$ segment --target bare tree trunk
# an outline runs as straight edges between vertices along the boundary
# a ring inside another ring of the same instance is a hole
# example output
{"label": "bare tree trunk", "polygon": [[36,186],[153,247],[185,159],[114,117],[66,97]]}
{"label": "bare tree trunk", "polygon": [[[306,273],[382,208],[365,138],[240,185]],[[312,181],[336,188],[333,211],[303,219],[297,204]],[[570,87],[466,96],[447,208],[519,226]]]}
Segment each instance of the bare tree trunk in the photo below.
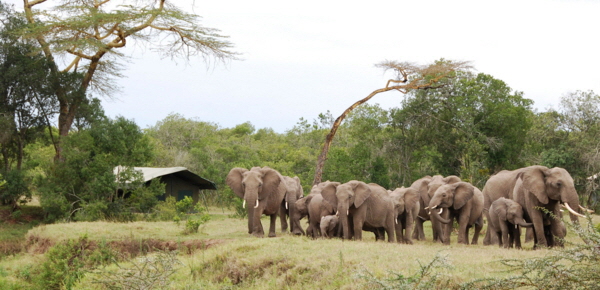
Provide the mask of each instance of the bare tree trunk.
{"label": "bare tree trunk", "polygon": [[374,91],[366,97],[356,102],[351,106],[344,111],[335,121],[332,126],[331,130],[326,137],[322,150],[318,158],[317,162],[317,166],[315,172],[315,176],[313,181],[313,185],[316,185],[320,183],[322,179],[323,168],[327,157],[328,151],[338,128],[347,115],[354,109],[358,106],[366,102],[376,95],[380,93],[392,90],[402,88],[399,86],[393,86],[380,89]]}

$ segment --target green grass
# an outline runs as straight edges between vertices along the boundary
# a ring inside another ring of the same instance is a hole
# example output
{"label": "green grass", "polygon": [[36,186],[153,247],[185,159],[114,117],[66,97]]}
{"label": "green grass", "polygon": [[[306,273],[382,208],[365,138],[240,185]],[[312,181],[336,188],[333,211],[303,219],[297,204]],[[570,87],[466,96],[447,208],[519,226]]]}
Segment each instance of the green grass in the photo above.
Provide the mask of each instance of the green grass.
{"label": "green grass", "polygon": [[[431,242],[430,224],[426,222],[427,241],[415,241],[415,245],[393,244],[374,240],[373,234],[365,232],[363,241],[317,240],[279,233],[281,223],[277,223],[278,236],[274,238],[256,238],[247,234],[247,223],[245,219],[229,218],[231,213],[220,209],[210,209],[211,220],[200,228],[199,233],[183,235],[184,221],[177,225],[173,222],[134,222],[128,223],[86,222],[43,225],[30,229],[26,236],[56,243],[68,239],[76,239],[86,235],[90,240],[107,241],[154,239],[183,243],[201,240],[206,242],[207,248],[194,251],[181,251],[177,257],[181,263],[176,265],[178,269],[171,277],[171,289],[243,289],[247,288],[262,289],[362,289],[367,287],[368,277],[383,279],[399,274],[407,276],[416,274],[422,265],[426,265],[438,255],[445,257],[448,268],[435,269],[455,285],[477,279],[507,276],[506,268],[498,261],[504,259],[522,259],[552,255],[555,251],[551,249],[532,250],[532,243],[526,243],[523,250],[503,249],[496,246],[482,246],[483,231],[477,245],[458,245],[454,234],[450,247]],[[22,253],[0,261],[0,273],[18,283],[22,272],[44,259],[42,254]],[[75,289],[102,289],[95,281],[106,272],[85,275]],[[108,267],[102,271],[119,272],[128,267],[140,267],[140,257],[133,260]],[[566,241],[578,243],[578,237],[569,231]],[[263,228],[268,232],[268,218],[262,218]],[[149,254],[156,257],[157,253]]]}

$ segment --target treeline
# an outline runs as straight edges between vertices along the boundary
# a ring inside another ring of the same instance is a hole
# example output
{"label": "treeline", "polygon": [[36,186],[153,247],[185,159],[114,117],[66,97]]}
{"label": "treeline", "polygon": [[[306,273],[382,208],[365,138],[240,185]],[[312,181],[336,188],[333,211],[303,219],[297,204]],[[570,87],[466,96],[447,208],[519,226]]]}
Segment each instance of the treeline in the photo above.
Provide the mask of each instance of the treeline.
{"label": "treeline", "polygon": [[[290,129],[282,133],[266,128],[255,128],[250,121],[231,128],[222,128],[219,124],[172,114],[151,127],[143,130],[126,116],[113,119],[106,117],[99,101],[92,92],[81,91],[82,72],[56,74],[54,64],[42,54],[35,40],[14,33],[24,30],[25,20],[0,2],[0,114],[0,203],[17,210],[20,203],[37,195],[49,221],[66,218],[81,220],[110,219],[133,219],[132,212],[150,213],[157,204],[156,195],[162,193],[159,184],[147,188],[137,187],[128,199],[117,190],[125,185],[116,183],[113,169],[116,165],[161,167],[183,166],[217,184],[219,191],[205,193],[205,202],[223,206],[241,204],[225,185],[224,180],[231,167],[269,166],[288,176],[299,176],[306,193],[312,187],[317,160],[325,139],[336,117],[326,110],[313,120],[302,118]],[[414,89],[398,95],[398,107],[388,110],[372,104],[363,104],[351,112],[340,127],[329,151],[322,179],[343,182],[357,180],[376,183],[388,188],[407,186],[424,175],[455,175],[481,188],[490,175],[504,169],[513,169],[536,164],[567,169],[574,178],[582,205],[598,209],[598,180],[591,177],[600,172],[600,97],[592,91],[577,91],[565,95],[555,109],[539,112],[532,109],[533,102],[503,82],[486,74],[475,74],[466,69],[443,73],[423,68],[420,75],[405,75],[402,82],[435,80],[435,85],[428,89]],[[79,101],[67,130],[56,125],[64,122],[62,105],[75,98]],[[58,99],[57,90],[69,96]],[[453,63],[442,59],[438,63]]]}

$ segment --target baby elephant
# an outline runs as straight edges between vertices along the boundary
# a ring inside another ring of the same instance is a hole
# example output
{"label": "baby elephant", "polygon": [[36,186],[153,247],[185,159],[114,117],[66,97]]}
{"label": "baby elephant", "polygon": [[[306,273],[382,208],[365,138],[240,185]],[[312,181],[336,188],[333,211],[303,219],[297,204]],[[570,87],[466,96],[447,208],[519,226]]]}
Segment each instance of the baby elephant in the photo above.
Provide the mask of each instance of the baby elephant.
{"label": "baby elephant", "polygon": [[326,215],[328,216],[324,216],[321,218],[320,227],[321,233],[324,237],[329,238],[336,237],[340,237],[339,228],[339,217],[335,215]]}
{"label": "baby elephant", "polygon": [[521,248],[520,235],[520,227],[524,227],[528,228],[532,227],[532,223],[526,223],[523,217],[523,210],[520,204],[515,201],[508,199],[502,197],[492,203],[489,209],[489,216],[488,227],[490,227],[490,232],[495,233],[498,237],[500,247],[508,248],[514,246],[519,249]]}

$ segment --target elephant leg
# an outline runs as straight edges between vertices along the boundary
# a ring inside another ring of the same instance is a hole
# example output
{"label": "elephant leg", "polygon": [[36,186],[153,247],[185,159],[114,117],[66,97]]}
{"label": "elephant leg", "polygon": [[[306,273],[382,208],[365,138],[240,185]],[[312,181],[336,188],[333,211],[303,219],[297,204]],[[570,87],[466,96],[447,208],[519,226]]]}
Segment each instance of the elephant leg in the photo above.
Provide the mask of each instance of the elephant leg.
{"label": "elephant leg", "polygon": [[403,237],[404,235],[404,242],[407,244],[413,244],[410,234],[413,230],[414,224],[414,218],[409,215],[405,222],[405,231]]}
{"label": "elephant leg", "polygon": [[535,249],[538,246],[542,246],[547,247],[548,245],[544,229],[543,220],[543,214],[540,210],[532,209],[530,215],[532,221],[534,229],[534,234],[536,242],[534,246]]}
{"label": "elephant leg", "polygon": [[526,228],[525,241],[526,243],[534,240],[534,230],[531,226],[530,228]]}
{"label": "elephant leg", "polygon": [[279,214],[281,225],[281,232],[283,233],[287,232],[288,227],[287,218],[287,210],[285,206],[285,200],[280,204]]}
{"label": "elephant leg", "polygon": [[425,240],[425,237],[423,225],[425,221],[425,220],[419,217],[418,216],[415,222],[414,230],[412,236],[413,239],[420,240]]}
{"label": "elephant leg", "polygon": [[521,249],[521,228],[518,226],[513,229],[514,236],[513,238],[515,245],[515,249]]}
{"label": "elephant leg", "polygon": [[499,237],[500,246],[505,248],[509,248],[510,241],[509,240],[509,231],[512,229],[509,229],[508,222],[504,221],[501,221],[500,224],[501,237]]}
{"label": "elephant leg", "polygon": [[484,209],[483,212],[486,218],[487,224],[485,235],[483,242],[483,245],[489,245],[491,244],[492,236],[496,236],[498,234],[493,233],[493,229],[490,228],[490,222],[489,211],[486,209]]}
{"label": "elephant leg", "polygon": [[[362,231],[363,223],[355,220],[356,221],[353,221],[354,239],[357,240],[362,240]],[[377,231],[376,233],[376,237],[378,235]]]}
{"label": "elephant leg", "polygon": [[481,231],[483,227],[483,216],[482,216],[475,222],[474,227],[474,236],[473,236],[471,244],[476,245],[478,244],[478,239]]}
{"label": "elephant leg", "polygon": [[276,235],[276,228],[275,230],[276,224],[276,220],[278,215],[276,214],[271,214],[270,217],[270,225],[268,237],[275,237]]}

